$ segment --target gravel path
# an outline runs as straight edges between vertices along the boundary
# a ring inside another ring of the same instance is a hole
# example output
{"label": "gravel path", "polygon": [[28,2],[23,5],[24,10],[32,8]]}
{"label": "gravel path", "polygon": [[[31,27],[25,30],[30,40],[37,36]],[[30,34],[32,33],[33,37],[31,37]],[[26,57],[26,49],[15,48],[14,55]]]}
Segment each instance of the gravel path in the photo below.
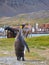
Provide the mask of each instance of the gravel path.
{"label": "gravel path", "polygon": [[47,61],[34,60],[30,60],[22,61],[18,61],[17,62],[16,57],[0,57],[0,65],[49,65],[49,62]]}

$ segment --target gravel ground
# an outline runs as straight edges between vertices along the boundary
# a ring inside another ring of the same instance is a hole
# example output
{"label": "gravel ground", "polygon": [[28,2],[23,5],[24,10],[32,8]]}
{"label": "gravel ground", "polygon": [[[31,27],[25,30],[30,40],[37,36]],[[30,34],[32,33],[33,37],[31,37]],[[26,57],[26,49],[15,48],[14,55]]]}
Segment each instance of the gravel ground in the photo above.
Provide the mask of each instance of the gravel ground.
{"label": "gravel ground", "polygon": [[0,57],[0,65],[49,65],[49,62],[47,61],[34,60],[31,60],[19,61],[16,60],[16,57]]}

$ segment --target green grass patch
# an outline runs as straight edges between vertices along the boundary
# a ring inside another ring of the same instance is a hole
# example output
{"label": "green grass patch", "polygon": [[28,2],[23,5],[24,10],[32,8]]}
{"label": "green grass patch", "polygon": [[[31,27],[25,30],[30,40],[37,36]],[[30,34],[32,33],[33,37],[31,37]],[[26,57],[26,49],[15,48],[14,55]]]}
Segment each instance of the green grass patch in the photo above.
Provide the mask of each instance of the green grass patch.
{"label": "green grass patch", "polygon": [[29,47],[41,49],[45,50],[43,49],[48,48],[49,48],[49,36],[39,36],[41,37],[37,37],[27,38],[26,41],[28,43]]}
{"label": "green grass patch", "polygon": [[[49,36],[42,36],[40,37],[34,37],[25,39],[27,43],[30,48],[37,48],[42,49],[49,48]],[[3,38],[5,39],[0,39],[0,49],[9,49],[7,50],[13,49],[14,45],[14,43],[15,39],[13,38],[7,38],[9,39]]]}
{"label": "green grass patch", "polygon": [[0,49],[5,50],[12,50],[14,45],[14,39],[12,38],[5,39],[7,38],[3,39],[0,39]]}

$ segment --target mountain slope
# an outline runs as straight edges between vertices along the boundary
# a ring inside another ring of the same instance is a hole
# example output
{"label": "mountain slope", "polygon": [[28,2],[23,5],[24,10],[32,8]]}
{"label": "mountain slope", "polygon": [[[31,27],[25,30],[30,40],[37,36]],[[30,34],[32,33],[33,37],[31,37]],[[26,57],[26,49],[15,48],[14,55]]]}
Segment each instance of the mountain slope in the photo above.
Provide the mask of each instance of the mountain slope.
{"label": "mountain slope", "polygon": [[7,17],[18,15],[16,14],[26,13],[35,12],[45,10],[49,10],[49,0],[0,0],[0,17],[5,16],[9,16]]}
{"label": "mountain slope", "polygon": [[3,16],[12,16],[16,14],[16,11],[12,8],[5,4],[2,5],[4,6],[0,6],[0,14],[1,18]]}

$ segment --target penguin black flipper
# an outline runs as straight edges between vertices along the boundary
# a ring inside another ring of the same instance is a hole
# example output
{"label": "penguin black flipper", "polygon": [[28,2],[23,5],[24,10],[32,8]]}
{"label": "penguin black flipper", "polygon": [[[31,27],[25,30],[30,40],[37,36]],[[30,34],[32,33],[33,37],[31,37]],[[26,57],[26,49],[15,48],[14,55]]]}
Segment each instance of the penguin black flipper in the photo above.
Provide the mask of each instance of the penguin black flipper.
{"label": "penguin black flipper", "polygon": [[30,52],[29,48],[25,41],[22,37],[19,37],[19,39],[24,46],[25,47],[27,48],[28,52]]}
{"label": "penguin black flipper", "polygon": [[27,48],[28,52],[30,52],[29,48],[25,41],[26,40],[22,40],[23,43],[26,48]]}

